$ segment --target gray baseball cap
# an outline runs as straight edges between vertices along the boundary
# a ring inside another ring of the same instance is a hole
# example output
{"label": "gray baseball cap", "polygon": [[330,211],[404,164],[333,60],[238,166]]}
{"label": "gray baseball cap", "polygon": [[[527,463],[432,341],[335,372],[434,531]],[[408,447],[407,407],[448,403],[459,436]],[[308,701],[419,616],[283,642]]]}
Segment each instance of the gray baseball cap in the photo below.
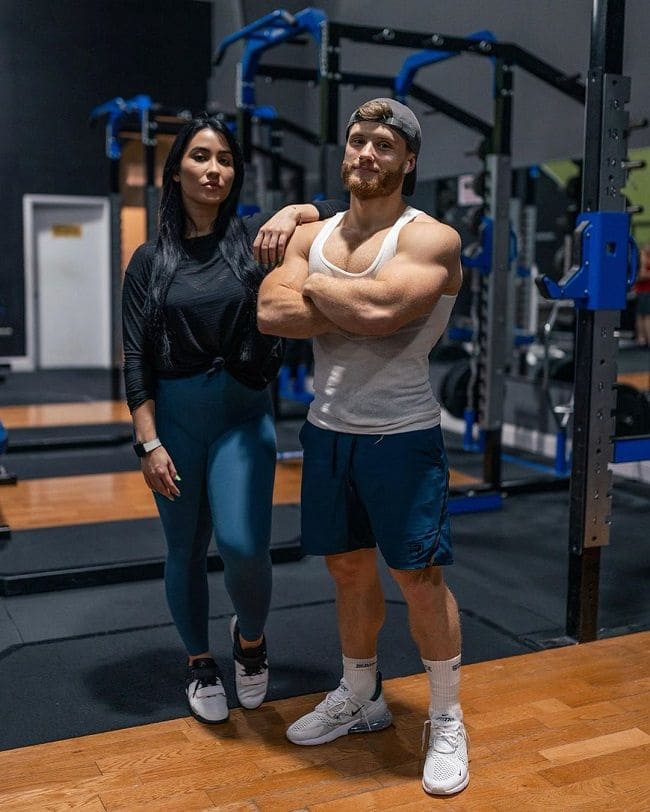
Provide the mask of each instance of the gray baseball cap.
{"label": "gray baseball cap", "polygon": [[[418,157],[421,145],[421,130],[419,122],[413,112],[405,105],[393,99],[387,98],[377,98],[370,101],[384,103],[391,109],[391,116],[385,116],[380,122],[392,128],[402,136],[410,150]],[[402,188],[402,193],[408,196],[413,194],[416,182],[416,166],[412,171],[405,175]],[[351,115],[346,128],[346,140],[352,124],[368,119],[361,118],[358,107]],[[365,102],[363,106],[371,102]]]}

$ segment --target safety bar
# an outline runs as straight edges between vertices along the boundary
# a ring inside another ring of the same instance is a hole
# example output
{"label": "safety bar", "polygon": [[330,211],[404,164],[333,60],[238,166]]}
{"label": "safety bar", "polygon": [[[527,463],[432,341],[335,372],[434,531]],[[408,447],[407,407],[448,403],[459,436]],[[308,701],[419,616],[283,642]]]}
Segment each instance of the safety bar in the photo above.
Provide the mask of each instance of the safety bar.
{"label": "safety bar", "polygon": [[630,216],[625,212],[582,212],[577,219],[577,225],[573,235],[573,264],[562,279],[556,281],[545,275],[535,279],[539,291],[545,298],[558,300],[573,299],[576,307],[591,310],[623,310],[626,306],[626,295],[635,278],[638,261],[638,251],[635,243],[630,236]]}

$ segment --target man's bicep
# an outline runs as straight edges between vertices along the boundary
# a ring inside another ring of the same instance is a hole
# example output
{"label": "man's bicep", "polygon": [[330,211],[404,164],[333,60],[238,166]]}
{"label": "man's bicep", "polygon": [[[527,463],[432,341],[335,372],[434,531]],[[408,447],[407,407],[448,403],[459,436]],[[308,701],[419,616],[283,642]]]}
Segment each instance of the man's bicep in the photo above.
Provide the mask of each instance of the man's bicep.
{"label": "man's bicep", "polygon": [[415,224],[409,231],[405,227],[396,256],[385,264],[377,278],[385,282],[392,291],[393,295],[399,298],[435,301],[450,285],[454,288],[454,280],[460,275],[460,239],[453,229],[437,224],[433,227],[428,224]]}
{"label": "man's bicep", "polygon": [[448,273],[446,268],[435,262],[430,258],[414,257],[407,254],[401,254],[386,263],[377,276],[377,281],[384,285],[387,299],[405,305],[412,303],[435,303],[442,293],[448,282]]}

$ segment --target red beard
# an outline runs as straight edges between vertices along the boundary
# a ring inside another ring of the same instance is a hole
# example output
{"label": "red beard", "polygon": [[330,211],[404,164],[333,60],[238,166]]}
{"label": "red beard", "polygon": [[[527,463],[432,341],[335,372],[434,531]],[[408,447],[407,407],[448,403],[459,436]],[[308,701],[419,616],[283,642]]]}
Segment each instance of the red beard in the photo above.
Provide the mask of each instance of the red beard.
{"label": "red beard", "polygon": [[355,168],[351,163],[343,161],[341,167],[341,178],[346,189],[357,198],[364,200],[387,196],[391,194],[402,185],[404,176],[401,171],[380,171],[372,177],[364,179],[352,174]]}

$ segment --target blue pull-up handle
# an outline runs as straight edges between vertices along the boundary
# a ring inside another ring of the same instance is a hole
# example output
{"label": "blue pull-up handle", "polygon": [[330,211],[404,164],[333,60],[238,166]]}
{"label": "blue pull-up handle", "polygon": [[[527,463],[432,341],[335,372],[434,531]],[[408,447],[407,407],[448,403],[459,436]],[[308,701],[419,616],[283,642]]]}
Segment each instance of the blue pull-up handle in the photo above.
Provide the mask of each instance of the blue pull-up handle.
{"label": "blue pull-up handle", "polygon": [[296,14],[290,27],[286,25],[261,28],[248,35],[244,52],[239,67],[239,71],[236,98],[236,106],[241,109],[251,110],[256,106],[255,91],[255,78],[260,58],[265,51],[294,38],[299,34],[306,33],[313,37],[319,47],[322,39],[322,25],[327,19],[325,13],[315,8],[306,8]]}
{"label": "blue pull-up handle", "polygon": [[92,122],[105,115],[107,116],[106,131],[106,156],[112,160],[119,160],[122,152],[119,137],[119,125],[122,118],[128,114],[135,113],[139,115],[143,133],[143,142],[147,143],[148,135],[145,131],[148,125],[148,119],[152,104],[152,98],[145,94],[139,94],[126,101],[123,97],[116,97],[93,108],[90,114],[90,121]]}
{"label": "blue pull-up handle", "polygon": [[280,9],[274,11],[251,23],[225,38],[219,45],[213,59],[213,65],[219,65],[222,61],[226,52],[230,46],[241,39],[248,39],[255,33],[268,26],[274,26],[281,28],[293,27],[295,24],[295,17],[288,12]]}
{"label": "blue pull-up handle", "polygon": [[252,118],[256,118],[262,121],[275,121],[278,117],[278,113],[275,107],[268,105],[254,107],[251,111]]}
{"label": "blue pull-up handle", "polygon": [[239,40],[245,40],[246,44],[238,69],[236,104],[239,109],[252,110],[255,106],[255,92],[254,81],[261,55],[267,50],[304,33],[309,34],[320,46],[322,39],[322,28],[327,19],[326,14],[320,9],[309,7],[293,15],[283,10],[277,10],[266,15],[227,37],[221,42],[215,54],[214,63],[220,64],[229,46]]}
{"label": "blue pull-up handle", "polygon": [[[404,103],[409,93],[416,75],[420,68],[461,55],[464,52],[452,51],[438,51],[427,49],[411,55],[406,58],[394,82],[394,98]],[[466,39],[481,41],[496,42],[496,36],[489,30],[480,30],[467,36]]]}

